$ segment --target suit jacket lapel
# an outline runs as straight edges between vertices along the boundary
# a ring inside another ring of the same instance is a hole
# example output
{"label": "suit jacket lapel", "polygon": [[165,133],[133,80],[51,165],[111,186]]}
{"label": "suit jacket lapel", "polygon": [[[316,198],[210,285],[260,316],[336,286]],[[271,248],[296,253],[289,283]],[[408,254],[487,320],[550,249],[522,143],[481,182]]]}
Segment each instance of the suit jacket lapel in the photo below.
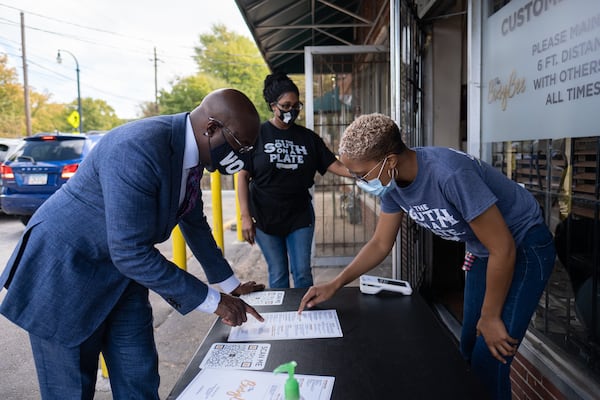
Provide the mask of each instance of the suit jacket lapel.
{"label": "suit jacket lapel", "polygon": [[171,145],[172,157],[171,168],[170,185],[166,185],[167,187],[171,187],[169,216],[169,225],[171,229],[176,225],[176,216],[179,206],[179,201],[181,186],[183,159],[185,144],[186,116],[190,113],[181,113],[173,116],[173,119],[171,135]]}

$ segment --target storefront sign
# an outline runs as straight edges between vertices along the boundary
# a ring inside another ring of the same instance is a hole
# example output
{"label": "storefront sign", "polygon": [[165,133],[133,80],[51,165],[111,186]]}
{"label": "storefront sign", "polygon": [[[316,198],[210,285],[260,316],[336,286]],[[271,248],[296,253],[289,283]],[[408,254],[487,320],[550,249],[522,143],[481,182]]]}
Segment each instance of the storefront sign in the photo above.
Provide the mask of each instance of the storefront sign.
{"label": "storefront sign", "polygon": [[600,135],[600,0],[514,0],[483,21],[482,63],[482,140],[486,142]]}

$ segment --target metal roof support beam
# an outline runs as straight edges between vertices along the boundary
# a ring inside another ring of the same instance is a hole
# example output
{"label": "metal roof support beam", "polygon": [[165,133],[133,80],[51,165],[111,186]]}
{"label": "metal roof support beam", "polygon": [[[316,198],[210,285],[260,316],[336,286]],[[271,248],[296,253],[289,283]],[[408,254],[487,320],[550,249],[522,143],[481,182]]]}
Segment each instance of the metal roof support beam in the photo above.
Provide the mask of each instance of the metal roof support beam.
{"label": "metal roof support beam", "polygon": [[257,30],[282,30],[305,29],[315,29],[319,28],[323,29],[340,28],[370,28],[372,24],[349,23],[351,24],[312,24],[290,25],[256,25],[255,28]]}
{"label": "metal roof support beam", "polygon": [[[301,31],[292,34],[288,34],[283,40],[278,40],[276,44],[275,45],[270,47],[271,48],[288,48],[288,44],[286,43],[293,42],[294,42],[295,39],[303,33]],[[267,42],[272,40],[273,39],[271,38],[281,32],[278,31],[273,31],[272,33],[263,36],[263,42]]]}
{"label": "metal roof support beam", "polygon": [[[262,40],[264,42],[271,40],[271,39],[273,36],[278,34],[280,32],[277,30],[273,29],[272,32],[268,33],[263,33]],[[297,21],[301,20],[299,18],[295,20],[290,22],[289,25],[294,25]],[[285,40],[291,40],[294,36],[293,37],[289,37]],[[300,32],[295,35],[301,34],[301,32]],[[256,30],[256,25],[255,28]]]}
{"label": "metal roof support beam", "polygon": [[[286,62],[292,59],[297,56],[297,54],[287,53],[287,57],[279,57],[275,59],[278,61]],[[279,68],[281,68],[280,66]],[[286,72],[287,74],[287,71]]]}
{"label": "metal roof support beam", "polygon": [[[288,46],[287,43],[292,42],[303,33],[300,30],[299,32],[289,35],[284,40],[280,40],[277,45],[269,48],[265,48],[265,55],[269,56],[272,54],[284,54],[282,53],[277,53],[283,51],[278,49],[284,49],[293,47],[295,46]],[[277,57],[270,58],[272,62],[279,61],[283,58]],[[286,61],[294,57],[286,57],[285,60]],[[275,35],[279,32],[274,31],[272,35]],[[303,53],[303,49],[298,52]],[[290,52],[286,53],[287,55],[291,54]],[[271,50],[275,48],[277,50]]]}
{"label": "metal roof support beam", "polygon": [[374,53],[389,52],[389,48],[387,46],[379,45],[354,45],[350,46],[305,46],[305,52],[310,50],[311,54],[349,54],[370,53]]}
{"label": "metal roof support beam", "polygon": [[323,0],[318,0],[319,2],[340,12],[360,21],[362,21],[367,24],[372,24],[372,22],[367,19],[366,19],[361,16],[351,12],[341,7],[327,1]]}
{"label": "metal roof support beam", "polygon": [[367,44],[371,38],[372,35],[376,26],[377,26],[379,21],[382,17],[385,11],[389,6],[390,8],[389,1],[390,0],[388,0],[384,2],[379,10],[378,14],[372,24],[371,28],[368,33],[365,37],[363,44]]}
{"label": "metal roof support beam", "polygon": [[[281,20],[280,16],[286,13],[295,8],[302,7],[302,2],[297,1],[292,7],[284,8],[280,8],[277,10],[272,12],[266,17],[261,19],[261,21],[257,21],[253,26],[255,30],[262,28],[263,24],[267,24],[272,20]],[[283,27],[288,27],[295,24],[304,18],[300,17],[294,20],[290,21],[285,21],[288,23]],[[273,27],[266,25],[266,29],[280,29],[276,27],[278,26]]]}
{"label": "metal roof support beam", "polygon": [[269,54],[303,54],[304,52],[304,50],[276,50],[272,51],[269,51]]}
{"label": "metal roof support beam", "polygon": [[251,12],[269,2],[269,0],[261,0],[263,1],[258,1],[250,5],[246,8],[246,12]]}
{"label": "metal roof support beam", "polygon": [[353,43],[345,40],[339,37],[321,29],[317,28],[315,28],[315,30],[338,41],[348,46],[353,45]]}

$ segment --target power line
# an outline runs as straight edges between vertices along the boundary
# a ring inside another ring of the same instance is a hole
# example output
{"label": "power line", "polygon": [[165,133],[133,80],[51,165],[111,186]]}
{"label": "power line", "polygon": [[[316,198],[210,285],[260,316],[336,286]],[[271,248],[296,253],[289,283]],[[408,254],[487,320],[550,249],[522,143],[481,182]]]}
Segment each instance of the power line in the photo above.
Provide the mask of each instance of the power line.
{"label": "power line", "polygon": [[[110,60],[121,57],[120,53],[134,56],[134,61],[138,54],[146,59],[153,52],[149,45],[147,51],[142,49],[148,44],[153,43],[150,39],[137,37],[98,27],[88,26],[26,10],[22,10],[24,13],[54,22],[47,24],[33,17],[33,23],[24,24],[26,29],[37,32],[83,43],[89,48],[100,47],[115,50],[113,54],[106,53],[105,59]],[[42,70],[47,71],[42,76],[55,79],[74,81],[74,79],[44,65],[55,65],[54,61],[40,55],[46,53],[47,48],[41,49],[39,45],[35,47],[28,46],[28,63],[32,64],[37,74]],[[175,48],[189,50],[189,55],[185,56],[163,51],[154,54],[154,59],[163,61],[166,65],[171,74],[176,74],[172,67],[181,64],[182,60],[189,62],[194,60],[195,50],[201,48],[200,44],[196,46],[175,45],[171,44],[165,48],[173,50]],[[232,64],[250,66],[260,65],[260,62],[254,63],[253,58],[261,59],[261,55],[227,54],[231,57],[240,58],[247,62],[231,61],[221,61],[223,65]],[[90,91],[104,94],[108,97],[139,103],[145,102],[148,100],[141,100],[106,91],[86,83],[85,85]],[[0,19],[0,24],[7,26],[19,26],[19,23],[3,15]],[[100,65],[94,63],[85,68],[102,76]],[[14,48],[17,53],[21,44],[8,38],[0,39],[15,43],[15,45],[8,44],[8,48]],[[0,8],[5,8],[21,12],[20,8],[0,2]],[[122,39],[139,41],[140,45],[132,44],[123,46],[127,42]],[[93,37],[87,33],[96,33],[102,35]],[[155,102],[157,88],[155,70]],[[21,58],[21,56],[11,54],[11,56]],[[98,49],[97,54],[101,54],[102,50]],[[56,27],[54,23],[59,23],[60,27]],[[81,35],[77,32],[81,30]]]}
{"label": "power line", "polygon": [[0,6],[18,11],[21,11],[38,17],[65,24],[88,30],[93,31],[99,32],[121,37],[125,37],[136,40],[145,41],[150,43],[152,42],[145,38],[139,38],[131,36],[124,35],[120,33],[108,30],[101,28],[86,26],[69,21],[60,19],[59,18],[51,17],[16,7],[1,3],[0,2]]}
{"label": "power line", "polygon": [[[38,75],[43,76],[54,79],[57,77],[61,78],[66,81],[72,81],[76,80],[71,77],[61,73],[48,68],[40,64],[29,59],[28,63],[37,67],[31,69]],[[139,103],[143,102],[148,100],[138,99],[106,91],[86,83],[85,87],[97,92],[102,93],[111,97],[134,102]],[[21,57],[18,55],[5,52],[4,54],[12,55],[16,57]],[[38,68],[42,70],[48,71],[50,73],[41,72]]]}
{"label": "power line", "polygon": [[[24,28],[44,33],[76,41],[121,51],[121,52],[130,54],[134,53],[147,56],[151,50],[146,51],[140,50],[140,46],[121,46],[110,44],[106,42],[86,38],[79,35],[71,34],[39,27],[31,24],[26,24]],[[0,17],[0,20],[8,21],[5,23],[16,26],[20,25],[18,23],[5,18]],[[119,35],[123,38],[132,38],[124,35]],[[153,43],[149,40],[143,40],[147,43]],[[123,44],[123,41],[119,42]]]}
{"label": "power line", "polygon": [[[47,16],[27,10],[23,10],[17,7],[12,6],[0,3],[0,7],[4,7],[19,11],[52,21],[61,23],[61,24],[73,26],[78,28],[100,33],[106,34],[120,38],[132,39],[144,42],[150,44],[154,44],[153,41],[146,38],[142,38],[124,34],[106,29],[88,26],[75,23],[74,22]],[[75,40],[81,40],[77,37],[73,37],[55,32],[50,31],[46,31],[40,28],[36,28],[33,26],[29,25],[25,27],[72,38]],[[194,47],[179,45],[175,44],[170,46],[193,51]],[[0,18],[13,24],[18,25],[18,23],[5,18]],[[102,45],[102,43],[92,43],[95,44]]]}
{"label": "power line", "polygon": [[[37,67],[30,69],[38,75],[44,76],[52,79],[56,79],[57,77],[62,78],[63,81],[74,81],[75,79],[71,77],[56,71],[45,66],[29,58],[27,63]],[[98,88],[92,85],[86,84],[86,88],[88,88],[95,92],[101,93],[111,97],[134,102],[139,103],[147,101],[139,98],[134,98],[111,92]],[[16,58],[22,58],[20,54],[17,54],[9,52],[1,52],[3,53]],[[39,71],[41,70],[48,71],[50,74]]]}

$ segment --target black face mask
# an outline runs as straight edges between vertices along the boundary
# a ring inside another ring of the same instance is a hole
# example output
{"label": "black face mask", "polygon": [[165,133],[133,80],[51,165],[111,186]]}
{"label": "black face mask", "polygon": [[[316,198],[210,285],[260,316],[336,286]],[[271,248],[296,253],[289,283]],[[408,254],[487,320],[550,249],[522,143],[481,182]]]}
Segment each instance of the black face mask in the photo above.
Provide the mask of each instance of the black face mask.
{"label": "black face mask", "polygon": [[287,125],[292,125],[298,116],[300,111],[298,110],[293,109],[289,111],[285,111],[281,110],[278,106],[279,112],[279,119]]}
{"label": "black face mask", "polygon": [[[228,143],[228,141],[214,148],[210,148],[211,164],[212,165],[204,167],[210,172],[217,170],[222,174],[231,175],[241,170],[244,166],[244,162]],[[210,146],[210,138],[209,140],[209,148]]]}

